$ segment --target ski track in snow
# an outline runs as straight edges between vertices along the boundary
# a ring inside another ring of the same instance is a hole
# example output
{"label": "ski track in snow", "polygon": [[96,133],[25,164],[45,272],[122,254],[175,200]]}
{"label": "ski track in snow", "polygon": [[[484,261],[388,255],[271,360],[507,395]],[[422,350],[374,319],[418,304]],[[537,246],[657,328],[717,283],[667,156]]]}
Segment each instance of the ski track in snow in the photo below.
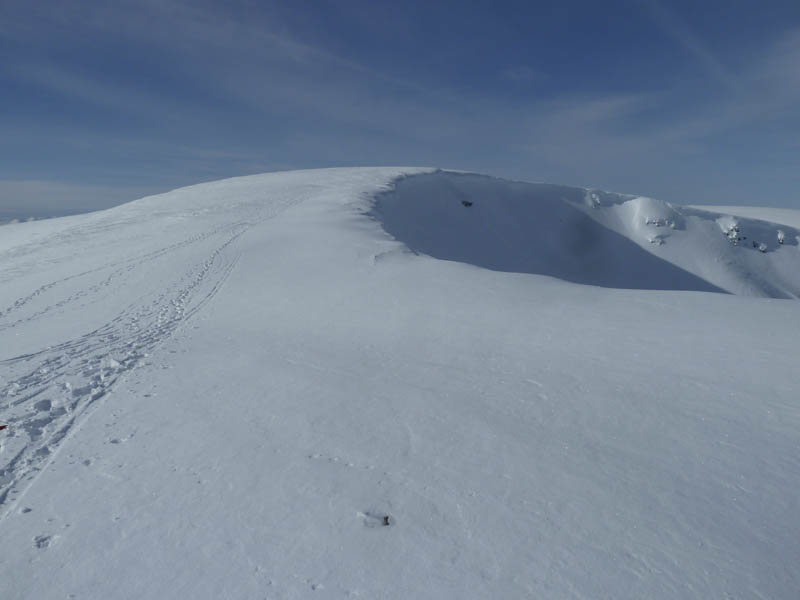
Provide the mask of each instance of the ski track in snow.
{"label": "ski track in snow", "polygon": [[[0,310],[0,334],[7,335],[14,330],[52,317],[63,318],[62,311],[69,307],[79,310],[111,300],[111,290],[133,276],[158,271],[161,261],[189,249],[194,258],[185,268],[183,277],[164,288],[148,290],[134,302],[127,305],[112,320],[93,330],[59,344],[31,353],[0,360],[0,418],[9,428],[9,435],[0,442],[0,521],[10,512],[67,437],[87,418],[96,402],[107,395],[126,373],[140,365],[166,339],[216,295],[235,266],[239,257],[234,247],[236,241],[253,226],[276,215],[269,210],[267,215],[256,215],[253,219],[215,227],[178,242],[133,258],[126,258],[48,282]],[[66,283],[82,283],[75,291],[57,294]],[[45,301],[44,306],[34,310],[25,310],[34,299]]]}

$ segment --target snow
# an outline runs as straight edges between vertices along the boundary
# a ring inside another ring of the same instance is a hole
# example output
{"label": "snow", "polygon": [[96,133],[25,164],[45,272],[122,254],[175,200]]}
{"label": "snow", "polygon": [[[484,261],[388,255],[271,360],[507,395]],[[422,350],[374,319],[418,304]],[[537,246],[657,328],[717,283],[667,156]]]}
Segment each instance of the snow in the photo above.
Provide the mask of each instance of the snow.
{"label": "snow", "polygon": [[[272,173],[193,186],[89,215],[7,226],[0,229],[0,420],[10,428],[0,433],[1,494],[0,597],[7,598],[696,598],[797,598],[800,557],[800,399],[796,382],[800,303],[775,298],[798,296],[796,225],[736,214],[741,231],[763,236],[768,252],[733,243],[723,232],[726,211],[671,206],[651,199],[423,169],[375,168]],[[763,234],[785,230],[786,244]]]}
{"label": "snow", "polygon": [[[486,176],[437,172],[401,180],[392,192],[381,196],[374,213],[389,232],[413,249],[435,257],[468,263],[502,271],[544,274],[575,282],[610,287],[720,291],[716,286],[660,258],[627,237],[599,224],[584,208],[585,190],[553,185],[503,182]],[[625,209],[635,204],[629,219],[642,224],[660,214],[635,199],[622,205]],[[473,202],[467,210],[460,201],[469,197]]]}
{"label": "snow", "polygon": [[703,210],[749,218],[769,222],[788,225],[792,227],[800,229],[800,210],[796,209],[761,207],[731,206],[702,206],[698,205],[693,207]]}

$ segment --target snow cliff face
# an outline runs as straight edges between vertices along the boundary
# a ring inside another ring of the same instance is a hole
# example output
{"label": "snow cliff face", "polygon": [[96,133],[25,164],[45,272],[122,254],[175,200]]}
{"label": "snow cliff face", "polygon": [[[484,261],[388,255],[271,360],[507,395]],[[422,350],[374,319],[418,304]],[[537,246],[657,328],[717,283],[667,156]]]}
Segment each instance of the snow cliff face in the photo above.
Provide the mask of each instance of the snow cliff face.
{"label": "snow cliff face", "polygon": [[[620,598],[796,598],[799,565],[800,413],[797,384],[800,303],[746,296],[791,295],[798,253],[791,221],[781,219],[782,245],[771,222],[576,188],[512,183],[474,175],[384,168],[273,173],[194,186],[94,214],[0,228],[0,425],[0,586],[2,600],[84,598]],[[732,233],[768,244],[765,252],[731,239]]]}
{"label": "snow cliff face", "polygon": [[619,288],[712,291],[779,298],[800,297],[798,231],[792,227],[680,207],[651,198],[629,196],[553,185],[510,182],[479,175],[444,172],[437,172],[400,180],[392,191],[379,197],[373,213],[390,233],[416,251],[439,258],[463,262],[495,270],[548,275],[579,283]]}

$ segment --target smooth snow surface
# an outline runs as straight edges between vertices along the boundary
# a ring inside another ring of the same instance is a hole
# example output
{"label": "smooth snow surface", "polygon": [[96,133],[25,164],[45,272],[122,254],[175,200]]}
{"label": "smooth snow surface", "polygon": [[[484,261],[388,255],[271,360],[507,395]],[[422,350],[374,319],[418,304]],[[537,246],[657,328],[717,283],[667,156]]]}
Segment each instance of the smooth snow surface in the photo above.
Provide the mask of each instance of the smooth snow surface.
{"label": "smooth snow surface", "polygon": [[694,207],[696,208],[713,212],[721,213],[765,221],[789,226],[800,229],[800,210],[795,209],[779,208],[734,206],[705,206],[699,205]]}
{"label": "smooth snow surface", "polygon": [[[797,297],[800,254],[792,225],[670,205],[650,199],[427,170],[376,168],[273,173],[188,187],[94,214],[0,228],[0,403],[0,499],[0,599],[209,598],[692,598],[795,599],[800,588],[800,385],[800,302],[749,296]],[[737,239],[746,236],[766,245],[764,251]]]}

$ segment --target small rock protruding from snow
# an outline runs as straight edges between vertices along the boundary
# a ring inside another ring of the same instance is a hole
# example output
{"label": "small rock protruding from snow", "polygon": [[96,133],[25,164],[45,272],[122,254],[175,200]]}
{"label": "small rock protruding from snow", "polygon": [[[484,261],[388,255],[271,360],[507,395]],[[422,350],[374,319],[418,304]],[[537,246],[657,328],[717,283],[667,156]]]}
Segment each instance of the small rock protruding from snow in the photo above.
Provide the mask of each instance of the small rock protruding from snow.
{"label": "small rock protruding from snow", "polygon": [[585,194],[584,198],[586,205],[593,208],[597,208],[601,206],[599,195],[595,191],[587,190]]}
{"label": "small rock protruding from snow", "polygon": [[716,220],[723,233],[733,245],[737,245],[742,241],[747,239],[746,236],[740,235],[740,227],[737,219],[731,216],[725,215]]}
{"label": "small rock protruding from snow", "polygon": [[675,229],[676,225],[674,221],[667,219],[653,218],[645,217],[645,225],[653,225],[657,227],[661,227],[666,226],[670,227],[671,229]]}
{"label": "small rock protruding from snow", "polygon": [[622,203],[622,209],[628,213],[628,217],[633,223],[637,224],[637,228],[642,224],[647,227],[667,227],[671,229],[683,229],[685,224],[683,217],[670,203],[644,196],[640,196],[629,199]]}

